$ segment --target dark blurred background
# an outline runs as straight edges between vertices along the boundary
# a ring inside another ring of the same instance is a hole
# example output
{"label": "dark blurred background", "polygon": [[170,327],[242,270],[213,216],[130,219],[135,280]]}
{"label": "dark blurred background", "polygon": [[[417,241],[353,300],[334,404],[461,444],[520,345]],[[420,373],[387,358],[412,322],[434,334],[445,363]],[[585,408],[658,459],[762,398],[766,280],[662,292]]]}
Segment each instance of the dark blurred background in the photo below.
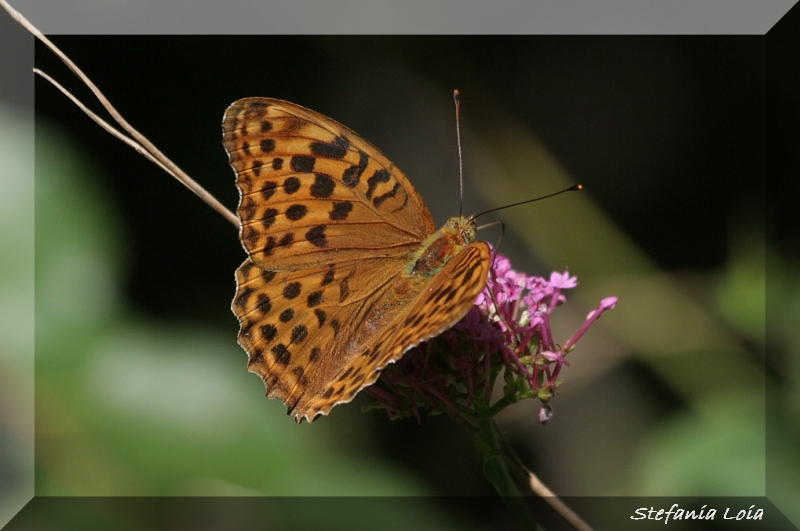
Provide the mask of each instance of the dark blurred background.
{"label": "dark blurred background", "polygon": [[[429,202],[438,224],[458,210],[458,169],[451,90],[462,91],[465,137],[465,172],[467,180],[491,183],[500,177],[478,174],[471,160],[482,156],[481,136],[492,136],[509,122],[535,137],[574,182],[582,182],[591,198],[657,266],[668,271],[722,267],[730,253],[730,229],[737,216],[755,225],[764,218],[765,82],[765,40],[758,37],[555,36],[551,37],[316,37],[70,36],[53,39],[79,64],[127,118],[184,169],[232,209],[238,200],[220,140],[220,120],[225,107],[242,96],[269,96],[293,101],[337,119],[377,145],[407,173]],[[37,85],[37,113],[62,124],[79,147],[95,150],[93,161],[109,175],[107,187],[119,200],[121,220],[131,224],[134,241],[149,240],[146,250],[137,248],[128,281],[131,293],[142,307],[164,313],[173,304],[198,315],[217,305],[185,304],[185,298],[208,300],[202,291],[164,298],[159,290],[180,290],[163,272],[163,260],[177,254],[193,264],[186,280],[206,278],[205,269],[217,266],[207,249],[232,249],[232,263],[240,261],[226,225],[168,180],[149,175],[153,167],[141,157],[122,157],[129,150],[101,130],[41,79]],[[71,79],[51,53],[39,45],[35,64],[44,71],[58,74],[85,102],[91,95]],[[467,211],[498,206],[467,193]],[[527,178],[541,195],[551,191],[532,170]],[[188,238],[197,218],[204,219],[201,238]],[[559,209],[568,214],[573,198],[558,198]],[[205,289],[225,291],[225,286],[209,286]],[[533,214],[539,205],[521,209]]]}
{"label": "dark blurred background", "polygon": [[[407,174],[429,204],[438,225],[459,211],[458,172],[452,89],[461,90],[466,214],[583,183],[585,191],[486,216],[507,223],[501,248],[517,269],[544,276],[567,267],[580,283],[553,321],[561,343],[566,340],[603,296],[620,296],[618,308],[606,314],[574,350],[548,426],[536,423],[536,404],[518,404],[499,419],[520,457],[557,493],[567,495],[758,496],[765,492],[764,388],[795,377],[785,336],[765,350],[765,259],[778,248],[765,246],[765,215],[793,195],[795,179],[766,206],[767,105],[778,122],[798,110],[797,92],[785,81],[767,83],[765,37],[558,37],[53,36],[53,41],[86,72],[130,123],[232,210],[238,197],[221,143],[221,113],[236,99],[253,95],[287,99],[337,119],[376,145]],[[446,417],[390,422],[382,412],[360,413],[365,396],[311,425],[295,426],[280,403],[264,399],[260,378],[245,372],[245,355],[235,343],[237,324],[229,309],[234,290],[233,271],[245,257],[234,227],[152,164],[101,129],[46,81],[36,80],[37,197],[37,493],[45,495],[492,495],[467,431]],[[44,46],[37,45],[35,63],[99,111],[91,96]],[[792,267],[781,262],[787,309],[796,307]],[[788,446],[775,452],[779,471],[796,463]],[[777,241],[790,242],[775,215],[769,228]],[[491,228],[479,237],[495,243],[500,233]],[[785,492],[797,492],[797,479],[785,478]]]}

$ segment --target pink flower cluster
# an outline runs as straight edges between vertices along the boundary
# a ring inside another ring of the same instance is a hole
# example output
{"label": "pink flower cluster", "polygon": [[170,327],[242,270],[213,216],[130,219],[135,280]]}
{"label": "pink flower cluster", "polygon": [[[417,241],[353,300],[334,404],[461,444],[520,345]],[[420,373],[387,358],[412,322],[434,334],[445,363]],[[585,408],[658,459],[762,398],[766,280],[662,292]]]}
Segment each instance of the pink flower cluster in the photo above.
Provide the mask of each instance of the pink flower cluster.
{"label": "pink flower cluster", "polygon": [[550,326],[550,318],[554,308],[567,301],[563,291],[577,286],[577,278],[567,273],[552,273],[549,280],[515,271],[507,258],[495,252],[486,286],[467,315],[456,325],[436,338],[411,349],[396,363],[384,369],[378,382],[366,389],[376,400],[367,409],[385,409],[393,419],[412,415],[421,421],[420,410],[426,410],[432,414],[447,412],[468,421],[474,417],[476,400],[491,401],[496,378],[502,373],[504,379],[503,396],[492,403],[489,412],[491,417],[505,407],[525,398],[538,398],[541,403],[539,421],[545,424],[552,414],[548,403],[558,390],[561,367],[569,364],[565,357],[592,324],[606,311],[616,305],[617,297],[606,297],[571,337],[561,345],[555,342]]}

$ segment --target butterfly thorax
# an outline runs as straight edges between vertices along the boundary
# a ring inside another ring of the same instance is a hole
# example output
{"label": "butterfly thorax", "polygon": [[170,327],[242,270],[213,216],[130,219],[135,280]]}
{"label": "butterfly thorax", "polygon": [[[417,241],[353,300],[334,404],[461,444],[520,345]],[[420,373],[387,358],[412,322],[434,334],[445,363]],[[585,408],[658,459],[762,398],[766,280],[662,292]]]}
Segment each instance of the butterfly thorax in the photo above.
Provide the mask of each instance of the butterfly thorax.
{"label": "butterfly thorax", "polygon": [[442,228],[430,235],[412,255],[407,272],[409,276],[420,276],[424,278],[432,277],[439,272],[449,259],[457,254],[468,245],[474,241],[476,236],[475,219],[456,216],[449,219]]}

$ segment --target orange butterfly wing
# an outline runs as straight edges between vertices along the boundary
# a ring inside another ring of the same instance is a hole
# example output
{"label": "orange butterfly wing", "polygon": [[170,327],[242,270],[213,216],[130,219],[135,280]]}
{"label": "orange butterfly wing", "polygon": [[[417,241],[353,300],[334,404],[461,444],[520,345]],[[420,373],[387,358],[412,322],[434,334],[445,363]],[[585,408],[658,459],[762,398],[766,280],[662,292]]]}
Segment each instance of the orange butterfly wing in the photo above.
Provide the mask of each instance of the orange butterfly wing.
{"label": "orange butterfly wing", "polygon": [[[241,240],[249,257],[237,271],[237,291],[232,308],[240,322],[239,342],[249,355],[248,369],[264,378],[268,397],[281,399],[298,420],[328,413],[335,404],[351,401],[358,391],[378,378],[380,369],[400,357],[408,348],[449,328],[467,312],[484,285],[490,262],[488,245],[462,238],[461,228],[474,237],[474,221],[462,219],[459,226],[435,232],[430,212],[408,179],[378,149],[341,124],[314,111],[284,101],[262,98],[247,98],[230,105],[223,120],[223,142],[235,172],[240,195]],[[432,272],[423,275],[412,269],[424,252]],[[438,237],[442,239],[444,252],[425,247]]]}

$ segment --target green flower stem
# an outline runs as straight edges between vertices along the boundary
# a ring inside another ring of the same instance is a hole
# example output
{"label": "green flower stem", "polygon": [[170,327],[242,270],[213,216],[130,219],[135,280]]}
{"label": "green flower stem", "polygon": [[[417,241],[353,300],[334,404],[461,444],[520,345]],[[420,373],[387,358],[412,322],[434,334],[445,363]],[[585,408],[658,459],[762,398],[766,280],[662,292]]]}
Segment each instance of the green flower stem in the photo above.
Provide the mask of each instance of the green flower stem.
{"label": "green flower stem", "polygon": [[527,529],[538,529],[538,525],[529,510],[508,468],[502,449],[502,436],[490,413],[489,401],[485,396],[476,400],[475,407],[478,423],[478,431],[475,436],[475,445],[484,462],[484,472],[506,504],[512,508],[520,521]]}
{"label": "green flower stem", "polygon": [[525,394],[517,393],[519,394],[511,394],[503,396],[502,398],[496,401],[494,405],[491,406],[488,413],[491,419],[501,411],[507,407],[518,402],[523,399],[528,398],[534,396],[529,392]]}

